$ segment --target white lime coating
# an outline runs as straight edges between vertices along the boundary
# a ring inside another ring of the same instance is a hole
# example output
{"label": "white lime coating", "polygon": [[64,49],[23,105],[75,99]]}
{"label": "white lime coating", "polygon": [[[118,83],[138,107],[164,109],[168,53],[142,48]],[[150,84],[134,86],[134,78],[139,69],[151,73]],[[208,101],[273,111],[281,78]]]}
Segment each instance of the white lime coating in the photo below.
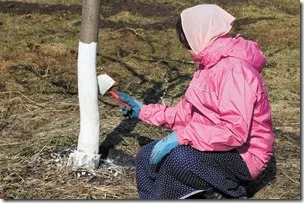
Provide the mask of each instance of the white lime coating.
{"label": "white lime coating", "polygon": [[76,167],[97,168],[99,164],[99,160],[100,156],[98,153],[99,149],[99,120],[98,97],[98,93],[96,71],[96,63],[97,43],[93,42],[89,44],[79,41],[78,56],[78,93],[80,112],[80,134],[79,134],[77,150],[73,152],[70,156],[70,160],[72,165]]}

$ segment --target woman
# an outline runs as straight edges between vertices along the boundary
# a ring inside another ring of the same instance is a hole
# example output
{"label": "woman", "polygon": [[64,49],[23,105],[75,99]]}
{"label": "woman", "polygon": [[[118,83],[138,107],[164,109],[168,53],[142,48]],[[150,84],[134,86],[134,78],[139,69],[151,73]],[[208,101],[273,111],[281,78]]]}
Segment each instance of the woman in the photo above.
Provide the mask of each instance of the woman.
{"label": "woman", "polygon": [[137,154],[137,163],[136,176],[139,195],[141,199],[174,199],[183,198],[211,188],[229,197],[247,197],[246,186],[258,178],[268,165],[273,152],[274,135],[272,131],[271,111],[267,92],[261,72],[266,61],[265,57],[255,42],[244,39],[238,35],[233,38],[228,34],[232,27],[234,17],[216,5],[208,4],[202,4],[186,9],[181,13],[181,17],[176,26],[176,31],[181,42],[189,51],[194,61],[199,63],[183,99],[175,106],[171,107],[166,105],[156,104],[144,105],[124,93],[118,92],[121,100],[129,104],[131,108],[126,109],[122,107],[124,113],[132,118],[137,118],[153,125],[169,127],[173,132],[163,139],[143,146]]}

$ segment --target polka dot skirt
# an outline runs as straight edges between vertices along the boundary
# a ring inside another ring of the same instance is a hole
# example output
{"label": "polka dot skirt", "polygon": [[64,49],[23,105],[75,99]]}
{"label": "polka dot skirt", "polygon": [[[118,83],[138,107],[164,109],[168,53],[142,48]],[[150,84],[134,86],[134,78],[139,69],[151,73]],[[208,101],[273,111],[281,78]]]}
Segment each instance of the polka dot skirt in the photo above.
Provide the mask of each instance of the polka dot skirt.
{"label": "polka dot skirt", "polygon": [[229,197],[243,197],[247,195],[245,186],[249,184],[252,180],[246,164],[236,150],[233,150],[225,152],[201,152],[189,146],[180,146],[174,149],[159,163],[155,165],[150,165],[149,162],[152,150],[157,141],[154,141],[142,147],[139,151],[136,158],[136,177],[137,187],[140,199],[180,199],[190,194],[205,190],[213,189]]}

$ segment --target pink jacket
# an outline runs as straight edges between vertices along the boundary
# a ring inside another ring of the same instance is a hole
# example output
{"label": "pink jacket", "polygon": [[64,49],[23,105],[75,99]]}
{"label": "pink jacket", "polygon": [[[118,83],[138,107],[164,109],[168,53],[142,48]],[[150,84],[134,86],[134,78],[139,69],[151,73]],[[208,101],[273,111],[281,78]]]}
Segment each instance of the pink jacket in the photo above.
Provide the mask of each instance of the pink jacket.
{"label": "pink jacket", "polygon": [[227,35],[218,39],[212,43],[198,56],[193,59],[201,64],[196,70],[183,99],[174,107],[158,104],[143,105],[139,117],[142,121],[158,126],[162,125],[175,131],[180,145],[190,145],[194,148],[201,151],[224,151],[235,149],[239,152],[246,164],[253,179],[256,179],[267,166],[270,159],[273,154],[273,149],[274,135],[272,130],[271,111],[268,99],[267,91],[262,77],[260,74],[266,61],[265,57],[255,42],[246,40],[239,36],[232,38]]}

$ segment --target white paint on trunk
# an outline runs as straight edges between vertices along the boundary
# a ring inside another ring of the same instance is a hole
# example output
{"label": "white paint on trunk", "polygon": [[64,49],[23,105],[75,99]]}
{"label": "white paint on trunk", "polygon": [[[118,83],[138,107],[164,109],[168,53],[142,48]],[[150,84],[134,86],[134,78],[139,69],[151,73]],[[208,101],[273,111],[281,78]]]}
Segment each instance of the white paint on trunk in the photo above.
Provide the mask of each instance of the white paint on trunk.
{"label": "white paint on trunk", "polygon": [[100,156],[98,153],[99,149],[99,120],[98,97],[97,79],[96,72],[96,65],[97,43],[95,42],[88,44],[79,41],[78,56],[78,92],[80,111],[80,132],[78,140],[78,145],[77,150],[72,153],[70,157],[73,165],[77,167],[97,168],[99,164],[99,160]]}

